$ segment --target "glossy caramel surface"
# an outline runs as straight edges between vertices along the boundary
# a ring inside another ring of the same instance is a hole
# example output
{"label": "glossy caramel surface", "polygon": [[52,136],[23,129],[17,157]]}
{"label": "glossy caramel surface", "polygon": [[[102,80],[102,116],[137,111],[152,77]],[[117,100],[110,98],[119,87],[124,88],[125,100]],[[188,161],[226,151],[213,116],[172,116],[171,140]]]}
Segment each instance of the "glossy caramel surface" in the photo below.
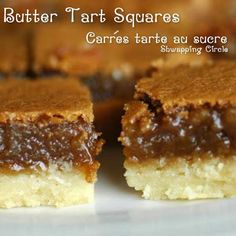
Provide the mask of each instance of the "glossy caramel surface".
{"label": "glossy caramel surface", "polygon": [[133,161],[138,161],[153,158],[184,156],[190,156],[208,153],[214,155],[222,155],[227,157],[227,155],[236,155],[236,107],[230,105],[226,105],[222,107],[217,105],[213,107],[207,104],[197,107],[190,106],[184,107],[177,107],[172,109],[172,113],[164,114],[161,104],[150,101],[134,101],[126,106],[126,113],[122,121],[123,131],[120,139],[125,147],[125,153],[128,158]]}
{"label": "glossy caramel surface", "polygon": [[53,163],[59,165],[65,163],[67,163],[76,169],[84,169],[87,179],[91,180],[94,173],[99,165],[95,158],[101,150],[103,141],[99,138],[100,134],[96,133],[92,125],[87,123],[81,119],[73,122],[50,123],[45,116],[40,121],[31,123],[0,123],[0,170],[12,173],[22,171],[42,171],[47,170],[48,164]]}

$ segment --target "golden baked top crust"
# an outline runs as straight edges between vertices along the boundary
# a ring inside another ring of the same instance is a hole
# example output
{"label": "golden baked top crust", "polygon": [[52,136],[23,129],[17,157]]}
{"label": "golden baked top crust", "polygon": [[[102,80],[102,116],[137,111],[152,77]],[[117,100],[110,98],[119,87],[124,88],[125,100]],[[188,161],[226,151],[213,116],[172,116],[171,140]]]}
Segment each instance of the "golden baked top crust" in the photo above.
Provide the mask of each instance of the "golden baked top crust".
{"label": "golden baked top crust", "polygon": [[35,121],[40,117],[46,115],[53,122],[58,122],[66,120],[69,121],[73,121],[78,119],[78,117],[82,117],[87,122],[92,122],[93,118],[92,105],[89,92],[86,87],[80,84],[77,80],[69,79],[64,80],[59,78],[53,78],[49,79],[42,79],[33,81],[27,80],[17,80],[13,79],[5,80],[0,82],[0,122],[6,122],[7,120],[14,121]]}
{"label": "golden baked top crust", "polygon": [[213,64],[197,68],[185,66],[177,68],[172,70],[159,72],[153,75],[152,78],[145,78],[139,81],[136,87],[136,98],[140,98],[144,95],[148,95],[153,100],[159,101],[162,105],[164,110],[167,111],[176,106],[184,106],[188,105],[199,106],[207,103],[213,106],[217,104],[220,105],[225,105],[227,104],[236,105],[236,63],[231,61],[221,61]]}

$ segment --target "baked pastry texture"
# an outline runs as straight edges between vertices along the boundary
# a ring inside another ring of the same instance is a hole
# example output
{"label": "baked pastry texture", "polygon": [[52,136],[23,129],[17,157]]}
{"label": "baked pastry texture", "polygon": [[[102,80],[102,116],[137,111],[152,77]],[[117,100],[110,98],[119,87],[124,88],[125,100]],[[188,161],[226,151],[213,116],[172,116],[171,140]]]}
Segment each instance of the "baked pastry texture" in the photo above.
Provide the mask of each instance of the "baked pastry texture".
{"label": "baked pastry texture", "polygon": [[122,120],[123,129],[120,140],[124,146],[126,177],[129,186],[143,192],[143,197],[147,199],[194,199],[231,197],[236,195],[236,176],[235,172],[236,162],[236,62],[226,61],[228,62],[219,62],[198,68],[194,67],[184,66],[171,70],[166,70],[149,78],[141,79],[136,86],[135,100],[125,106],[126,112]]}
{"label": "baked pastry texture", "polygon": [[43,205],[60,207],[75,204],[86,203],[93,200],[94,188],[94,183],[96,180],[96,174],[99,164],[95,159],[102,147],[103,141],[98,137],[101,135],[94,130],[92,106],[89,91],[75,80],[64,80],[57,78],[50,79],[52,80],[42,79],[34,81],[9,79],[11,80],[0,81],[0,98],[1,102],[0,107],[0,207],[7,208],[25,206],[38,206]]}

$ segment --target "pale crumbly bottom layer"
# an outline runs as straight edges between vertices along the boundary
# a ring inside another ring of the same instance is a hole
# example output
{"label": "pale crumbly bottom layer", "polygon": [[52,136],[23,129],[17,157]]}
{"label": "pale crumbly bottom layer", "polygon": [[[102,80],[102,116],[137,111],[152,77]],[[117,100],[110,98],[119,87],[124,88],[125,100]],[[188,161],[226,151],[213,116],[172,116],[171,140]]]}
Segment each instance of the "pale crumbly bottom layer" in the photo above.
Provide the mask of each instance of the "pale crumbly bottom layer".
{"label": "pale crumbly bottom layer", "polygon": [[173,200],[176,199],[197,199],[218,198],[231,197],[236,196],[236,156],[226,157],[228,158],[220,157],[211,157],[207,156],[203,158],[195,157],[190,161],[185,158],[176,158],[171,160],[166,158],[162,158],[157,160],[151,160],[140,163],[133,163],[125,160],[125,165],[126,171],[125,175],[128,185],[143,193],[143,197],[150,200],[167,199]]}
{"label": "pale crumbly bottom layer", "polygon": [[55,166],[51,166],[47,171],[42,171],[38,173],[32,174],[21,173],[13,175],[0,174],[0,208],[25,207],[48,206],[62,207],[72,205],[92,202],[94,194],[94,183],[88,183],[85,179],[84,174],[83,174],[77,170],[75,171],[59,171]]}

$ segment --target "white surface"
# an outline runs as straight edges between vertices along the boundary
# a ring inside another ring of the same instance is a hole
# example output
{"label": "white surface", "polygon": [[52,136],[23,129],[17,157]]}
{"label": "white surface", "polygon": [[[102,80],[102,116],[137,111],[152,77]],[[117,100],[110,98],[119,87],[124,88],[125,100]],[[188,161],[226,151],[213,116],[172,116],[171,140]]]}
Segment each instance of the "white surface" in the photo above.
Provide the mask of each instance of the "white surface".
{"label": "white surface", "polygon": [[28,235],[32,236],[37,235],[54,235],[58,236],[85,235],[108,236],[123,235],[149,235],[153,234],[162,236],[177,235],[199,236],[200,235],[212,235],[216,236],[221,235],[227,236],[236,235],[236,199],[224,200],[194,201],[185,201],[171,202],[165,201],[155,202],[142,200],[139,195],[133,190],[128,188],[122,175],[123,170],[121,169],[122,161],[122,155],[118,150],[114,151],[110,150],[103,154],[103,164],[99,174],[104,173],[99,178],[96,188],[96,196],[95,203],[91,205],[86,205],[61,209],[48,208],[0,210],[0,236],[23,235]]}

